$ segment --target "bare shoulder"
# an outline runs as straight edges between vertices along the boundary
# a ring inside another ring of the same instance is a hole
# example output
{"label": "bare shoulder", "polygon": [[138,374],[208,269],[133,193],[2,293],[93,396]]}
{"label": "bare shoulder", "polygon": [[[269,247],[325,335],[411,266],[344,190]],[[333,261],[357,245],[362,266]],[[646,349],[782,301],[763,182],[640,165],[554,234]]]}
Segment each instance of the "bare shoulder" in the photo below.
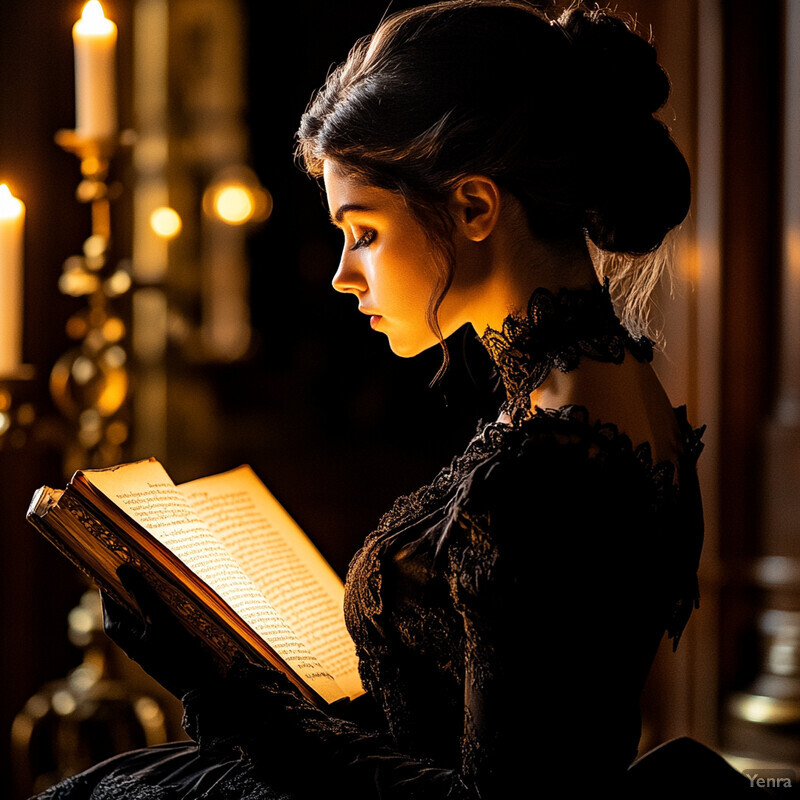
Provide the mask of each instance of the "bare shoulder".
{"label": "bare shoulder", "polygon": [[677,461],[682,451],[682,436],[671,402],[651,365],[628,357],[621,364],[605,363],[585,359],[576,370],[568,373],[553,372],[538,391],[532,394],[532,405],[544,408],[559,408],[566,405],[577,405],[586,408],[592,422],[612,423],[637,446],[646,442],[650,444],[655,461]]}

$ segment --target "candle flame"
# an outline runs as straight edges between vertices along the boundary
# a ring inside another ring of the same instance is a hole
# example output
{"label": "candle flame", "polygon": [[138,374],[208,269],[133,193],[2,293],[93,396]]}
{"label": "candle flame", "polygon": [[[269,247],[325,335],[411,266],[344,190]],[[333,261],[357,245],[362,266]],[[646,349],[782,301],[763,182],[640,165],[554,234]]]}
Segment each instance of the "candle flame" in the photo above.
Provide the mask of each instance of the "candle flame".
{"label": "candle flame", "polygon": [[81,33],[92,35],[102,35],[107,34],[115,28],[114,23],[109,20],[105,17],[103,8],[99,0],[90,0],[84,6],[79,24]]}
{"label": "candle flame", "polygon": [[21,215],[23,208],[22,202],[11,194],[9,187],[5,184],[0,184],[0,218],[9,219],[18,217]]}
{"label": "candle flame", "polygon": [[84,7],[81,15],[84,20],[91,23],[95,23],[105,19],[103,8],[99,0],[89,0]]}

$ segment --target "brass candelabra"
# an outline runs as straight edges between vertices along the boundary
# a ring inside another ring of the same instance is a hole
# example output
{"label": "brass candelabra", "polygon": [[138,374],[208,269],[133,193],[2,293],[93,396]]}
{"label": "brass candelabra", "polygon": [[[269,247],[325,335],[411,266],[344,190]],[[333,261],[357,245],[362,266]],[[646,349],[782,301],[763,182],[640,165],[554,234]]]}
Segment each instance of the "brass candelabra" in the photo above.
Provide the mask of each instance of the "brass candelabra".
{"label": "brass candelabra", "polygon": [[130,384],[125,343],[126,325],[116,305],[132,285],[130,266],[125,261],[115,262],[109,257],[112,238],[111,203],[119,195],[119,184],[109,183],[109,170],[112,158],[120,149],[130,147],[134,140],[133,132],[126,131],[115,137],[100,139],[83,137],[73,130],[60,130],[55,137],[58,145],[77,156],[80,162],[81,179],[76,191],[77,202],[89,205],[91,212],[91,235],[84,241],[82,254],[70,256],[65,260],[59,282],[59,290],[68,296],[86,298],[86,306],[71,316],[66,323],[66,333],[76,343],[57,360],[50,374],[50,393],[57,408],[75,427],[75,435],[65,448],[65,473],[81,467],[107,466],[119,461],[129,431],[124,412]]}

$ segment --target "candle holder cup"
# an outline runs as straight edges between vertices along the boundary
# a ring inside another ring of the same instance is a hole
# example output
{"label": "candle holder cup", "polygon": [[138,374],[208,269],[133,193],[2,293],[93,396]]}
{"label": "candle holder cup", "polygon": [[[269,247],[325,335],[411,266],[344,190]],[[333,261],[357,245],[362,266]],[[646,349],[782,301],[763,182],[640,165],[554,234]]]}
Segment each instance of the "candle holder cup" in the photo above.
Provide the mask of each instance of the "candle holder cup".
{"label": "candle holder cup", "polygon": [[72,153],[78,157],[81,163],[81,172],[85,178],[100,180],[105,180],[111,160],[118,149],[131,147],[135,142],[135,132],[131,130],[124,130],[116,135],[108,137],[88,137],[83,135],[78,131],[70,129],[61,129],[55,135],[55,142],[64,150]]}

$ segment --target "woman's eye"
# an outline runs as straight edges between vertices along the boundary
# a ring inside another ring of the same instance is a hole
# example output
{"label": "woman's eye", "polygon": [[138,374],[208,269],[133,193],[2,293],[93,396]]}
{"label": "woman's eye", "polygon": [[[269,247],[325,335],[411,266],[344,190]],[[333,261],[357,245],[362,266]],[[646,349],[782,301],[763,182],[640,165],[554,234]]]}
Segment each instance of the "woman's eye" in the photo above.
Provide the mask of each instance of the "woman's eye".
{"label": "woman's eye", "polygon": [[361,237],[357,239],[350,249],[355,250],[368,246],[374,241],[376,234],[374,230],[370,229],[364,233]]}

